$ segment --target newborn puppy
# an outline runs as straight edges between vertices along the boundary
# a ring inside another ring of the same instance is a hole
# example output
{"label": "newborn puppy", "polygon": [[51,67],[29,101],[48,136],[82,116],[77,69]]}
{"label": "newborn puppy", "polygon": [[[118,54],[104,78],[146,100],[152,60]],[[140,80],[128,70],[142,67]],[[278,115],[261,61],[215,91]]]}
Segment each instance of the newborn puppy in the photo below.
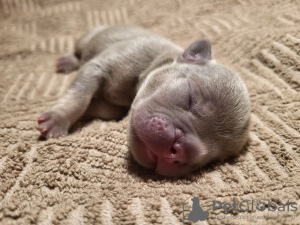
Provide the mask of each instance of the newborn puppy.
{"label": "newborn puppy", "polygon": [[68,72],[80,68],[78,75],[67,92],[52,109],[44,113],[38,118],[39,128],[42,135],[47,138],[55,138],[67,135],[70,127],[81,117],[95,117],[105,119],[119,119],[125,116],[130,108],[130,121],[128,131],[128,142],[130,151],[137,162],[146,167],[155,169],[158,174],[169,176],[181,176],[203,166],[213,160],[222,160],[228,157],[239,153],[247,140],[249,131],[250,105],[247,89],[241,79],[230,70],[211,59],[211,47],[208,40],[200,40],[193,43],[184,51],[179,47],[163,37],[137,27],[118,26],[116,27],[97,27],[87,33],[78,41],[74,55],[63,56],[58,59],[57,66],[57,72]]}

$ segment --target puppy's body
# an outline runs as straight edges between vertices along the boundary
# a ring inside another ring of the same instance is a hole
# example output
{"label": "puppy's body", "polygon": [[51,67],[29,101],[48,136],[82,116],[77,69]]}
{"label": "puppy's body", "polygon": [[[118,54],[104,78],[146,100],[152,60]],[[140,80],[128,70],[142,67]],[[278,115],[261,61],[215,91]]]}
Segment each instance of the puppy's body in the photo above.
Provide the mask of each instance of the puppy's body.
{"label": "puppy's body", "polygon": [[239,152],[247,139],[250,111],[248,94],[244,84],[239,77],[224,67],[212,61],[210,53],[210,44],[206,41],[199,41],[194,43],[185,51],[168,40],[160,36],[136,27],[118,26],[120,27],[97,27],[85,35],[78,41],[74,56],[65,56],[58,59],[57,71],[62,72],[69,72],[80,67],[79,74],[68,91],[51,110],[41,115],[38,120],[41,133],[47,138],[63,136],[67,134],[70,127],[82,116],[106,119],[119,119],[123,117],[131,106],[128,139],[129,147],[135,159],[145,167],[155,168],[159,174],[174,176],[183,175],[215,159],[221,159]]}

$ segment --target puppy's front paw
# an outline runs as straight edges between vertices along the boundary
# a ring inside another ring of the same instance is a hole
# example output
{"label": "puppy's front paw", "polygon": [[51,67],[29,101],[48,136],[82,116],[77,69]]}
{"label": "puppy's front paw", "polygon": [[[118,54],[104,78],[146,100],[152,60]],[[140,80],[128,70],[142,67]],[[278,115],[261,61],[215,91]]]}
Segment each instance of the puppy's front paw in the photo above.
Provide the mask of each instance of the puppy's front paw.
{"label": "puppy's front paw", "polygon": [[49,138],[56,138],[65,136],[68,134],[68,130],[69,124],[68,120],[62,116],[62,115],[55,111],[48,111],[39,116],[38,120],[38,124],[39,124],[38,128],[41,133],[41,135],[48,139]]}

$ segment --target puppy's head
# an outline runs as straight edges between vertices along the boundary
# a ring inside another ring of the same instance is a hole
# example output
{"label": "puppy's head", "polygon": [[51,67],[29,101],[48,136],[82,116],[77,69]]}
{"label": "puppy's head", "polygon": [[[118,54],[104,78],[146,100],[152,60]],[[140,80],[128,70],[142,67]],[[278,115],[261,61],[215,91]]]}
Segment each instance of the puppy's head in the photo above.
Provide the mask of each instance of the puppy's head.
{"label": "puppy's head", "polygon": [[182,176],[204,165],[213,160],[222,159],[240,152],[248,137],[250,114],[250,102],[246,87],[241,79],[234,73],[225,67],[211,60],[211,49],[209,41],[201,40],[194,43],[188,48],[172,63],[157,68],[150,72],[140,87],[132,105],[128,140],[130,149],[134,158],[142,165],[149,168],[154,168],[158,174],[169,176]]}

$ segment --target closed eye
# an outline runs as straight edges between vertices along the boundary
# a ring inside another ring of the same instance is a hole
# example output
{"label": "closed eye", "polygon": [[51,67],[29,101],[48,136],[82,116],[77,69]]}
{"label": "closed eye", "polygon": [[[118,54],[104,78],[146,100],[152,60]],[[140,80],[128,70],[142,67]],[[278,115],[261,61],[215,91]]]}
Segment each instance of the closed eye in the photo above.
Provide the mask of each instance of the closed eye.
{"label": "closed eye", "polygon": [[189,111],[191,111],[192,105],[193,101],[192,103],[192,99],[191,90],[190,83],[187,84],[189,84],[188,87],[189,85],[188,96],[188,107]]}
{"label": "closed eye", "polygon": [[189,111],[191,111],[192,103],[192,97],[190,93],[189,94],[189,98],[188,103],[189,107]]}

